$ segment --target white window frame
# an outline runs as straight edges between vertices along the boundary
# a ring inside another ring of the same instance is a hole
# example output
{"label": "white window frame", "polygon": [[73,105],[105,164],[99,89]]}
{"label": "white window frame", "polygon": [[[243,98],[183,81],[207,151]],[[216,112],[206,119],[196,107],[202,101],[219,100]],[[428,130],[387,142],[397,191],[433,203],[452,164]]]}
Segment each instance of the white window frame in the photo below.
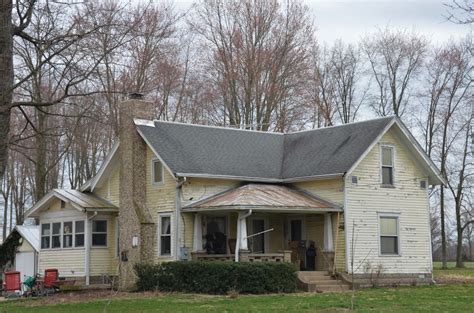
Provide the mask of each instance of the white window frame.
{"label": "white window frame", "polygon": [[301,236],[301,240],[306,240],[306,220],[304,216],[296,216],[288,219],[287,224],[288,229],[287,236],[287,242],[290,242],[291,240],[291,221],[296,220],[301,220],[302,222]]}
{"label": "white window frame", "polygon": [[[153,158],[151,162],[151,181],[152,185],[156,186],[160,186],[164,185],[164,166],[160,159],[156,158]],[[155,163],[158,162],[161,164],[161,181],[155,181]]]}
{"label": "white window frame", "polygon": [[[396,155],[395,150],[395,146],[390,144],[381,144],[380,147],[380,168],[379,166],[380,172],[380,183],[382,187],[386,187],[390,188],[395,186],[395,161]],[[389,167],[383,165],[383,148],[387,148],[391,149],[392,153],[392,166],[391,164],[392,172],[392,184],[384,184],[383,181],[383,167]]]}
{"label": "white window frame", "polygon": [[[86,238],[85,231],[77,234],[84,234],[84,246],[80,247],[76,247],[76,222],[82,221],[85,225],[86,220],[74,218],[76,219],[66,219],[58,221],[51,221],[40,223],[40,250],[58,250],[85,249],[85,242]],[[72,247],[64,247],[64,223],[68,222],[72,222]],[[60,243],[61,243],[60,247],[52,248],[52,225],[55,223],[60,223]],[[43,237],[47,237],[42,235],[42,227],[47,224],[50,226],[50,232],[49,236],[50,243],[48,248],[43,248],[41,245]]]}
{"label": "white window frame", "polygon": [[[63,221],[57,221],[49,223],[51,224],[50,244],[50,249],[53,250],[63,249],[63,242],[62,238],[63,226]],[[58,247],[54,247],[53,249],[53,236],[59,236],[60,244],[60,246]],[[53,235],[53,224],[60,224],[59,234],[57,235]]]}
{"label": "white window frame", "polygon": [[[80,249],[84,248],[86,243],[85,226],[86,221],[84,220],[74,220],[73,223],[74,232],[73,233],[73,247],[76,248]],[[76,247],[76,235],[81,235],[81,233],[84,237],[84,242],[83,246]],[[78,233],[76,231],[76,223],[78,222],[84,222],[83,231]]]}
{"label": "white window frame", "polygon": [[[91,248],[108,248],[109,232],[109,222],[107,219],[103,218],[96,218],[98,219],[93,219],[91,222],[91,226],[90,233],[91,235],[90,240]],[[105,234],[106,236],[105,245],[93,245],[93,235],[95,234]],[[106,232],[94,232],[93,229],[93,222],[104,221],[106,222]]]}
{"label": "white window frame", "polygon": [[[71,220],[61,221],[61,248],[64,249],[68,249],[66,250],[72,249],[76,246],[74,246],[75,242],[75,221]],[[68,223],[68,222],[72,223],[71,231],[72,239],[71,246],[69,247],[64,247],[64,235],[65,237],[64,230],[64,223]]]}
{"label": "white window frame", "polygon": [[[401,242],[400,221],[400,214],[398,213],[388,213],[382,212],[384,213],[378,213],[377,222],[378,247],[378,251],[379,257],[398,257],[402,255],[401,250]],[[381,248],[381,237],[382,235],[380,230],[381,224],[380,222],[381,218],[396,218],[397,224],[397,254],[392,254],[382,253]]]}
{"label": "white window frame", "polygon": [[[173,258],[174,256],[174,235],[173,218],[173,214],[171,213],[162,213],[158,215],[157,235],[158,241],[157,247],[158,249],[157,253],[159,258]],[[169,238],[170,236],[170,254],[162,254],[161,252],[161,248],[162,226],[162,220],[165,216],[170,218],[170,233]]]}
{"label": "white window frame", "polygon": [[[50,250],[52,245],[51,238],[52,230],[52,226],[50,222],[46,223],[41,223],[40,226],[40,249],[43,250]],[[50,231],[49,235],[45,236],[43,236],[42,231],[43,225],[49,225]],[[42,241],[43,237],[48,237],[49,239],[49,246],[47,248],[43,248],[42,245]]]}

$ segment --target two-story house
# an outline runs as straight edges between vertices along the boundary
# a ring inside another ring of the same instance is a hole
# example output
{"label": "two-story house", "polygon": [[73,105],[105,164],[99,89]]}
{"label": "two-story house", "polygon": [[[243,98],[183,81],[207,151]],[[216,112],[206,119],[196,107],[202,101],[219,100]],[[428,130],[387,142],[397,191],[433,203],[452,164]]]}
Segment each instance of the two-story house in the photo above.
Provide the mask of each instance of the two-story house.
{"label": "two-story house", "polygon": [[[134,286],[133,265],[139,262],[161,262],[175,260],[208,260],[293,262],[306,270],[326,270],[344,275],[353,272],[361,277],[375,270],[390,277],[408,277],[425,281],[431,279],[432,271],[428,186],[443,184],[443,178],[409,131],[398,118],[390,117],[331,127],[291,133],[273,133],[158,121],[153,121],[153,104],[139,99],[130,99],[120,104],[120,133],[115,145],[96,176],[78,190],[54,190],[37,203],[27,214],[39,220],[41,240],[38,268],[41,273],[45,268],[58,268],[61,276],[84,279],[87,284],[99,281],[104,275],[117,276],[123,288]],[[306,258],[306,251],[316,251],[316,259]]]}

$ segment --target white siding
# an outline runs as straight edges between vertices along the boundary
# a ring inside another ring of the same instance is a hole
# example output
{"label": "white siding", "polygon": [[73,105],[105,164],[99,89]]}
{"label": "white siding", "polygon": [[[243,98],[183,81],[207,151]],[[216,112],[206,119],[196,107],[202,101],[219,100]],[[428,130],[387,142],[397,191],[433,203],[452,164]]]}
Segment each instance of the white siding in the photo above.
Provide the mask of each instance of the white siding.
{"label": "white siding", "polygon": [[[359,273],[367,273],[366,265],[368,261],[373,269],[381,265],[384,273],[431,273],[432,269],[431,262],[429,212],[427,191],[420,188],[420,180],[426,179],[426,175],[417,167],[405,146],[401,143],[393,132],[389,131],[368,154],[351,175],[358,176],[358,184],[352,184],[349,176],[346,182],[346,221],[348,252],[348,263],[351,259],[350,253],[353,240],[354,242],[354,272]],[[399,224],[400,256],[382,256],[379,251],[378,218],[379,213],[392,213],[399,214]],[[380,177],[380,147],[384,143],[395,147],[394,188],[381,188]],[[355,229],[354,241],[352,238],[352,228],[354,224]]]}

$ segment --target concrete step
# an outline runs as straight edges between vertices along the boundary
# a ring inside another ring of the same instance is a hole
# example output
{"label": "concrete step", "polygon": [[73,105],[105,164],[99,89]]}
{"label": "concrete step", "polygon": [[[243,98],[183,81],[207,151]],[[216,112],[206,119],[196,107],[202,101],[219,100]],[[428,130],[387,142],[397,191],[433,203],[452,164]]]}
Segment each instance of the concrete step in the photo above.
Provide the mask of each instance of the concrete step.
{"label": "concrete step", "polygon": [[344,284],[332,285],[321,285],[310,284],[308,287],[307,291],[310,292],[319,292],[317,293],[324,292],[345,292],[350,290],[349,286]]}
{"label": "concrete step", "polygon": [[298,275],[309,276],[329,276],[328,271],[298,271]]}
{"label": "concrete step", "polygon": [[318,286],[323,285],[336,285],[341,284],[341,282],[336,280],[306,280],[305,282],[309,284],[314,284]]}

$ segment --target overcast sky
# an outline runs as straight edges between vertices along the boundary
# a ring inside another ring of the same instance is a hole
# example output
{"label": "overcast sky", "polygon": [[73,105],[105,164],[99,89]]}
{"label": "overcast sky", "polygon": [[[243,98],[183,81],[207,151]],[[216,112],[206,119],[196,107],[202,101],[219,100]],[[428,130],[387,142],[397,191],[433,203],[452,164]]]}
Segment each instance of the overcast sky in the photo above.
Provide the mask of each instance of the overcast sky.
{"label": "overcast sky", "polygon": [[[365,34],[372,31],[378,26],[383,27],[388,25],[392,27],[413,29],[425,35],[434,43],[446,41],[450,38],[465,37],[470,31],[470,27],[463,25],[457,25],[447,21],[443,16],[446,12],[446,7],[442,5],[449,0],[332,0],[306,0],[305,2],[313,13],[320,41],[330,43],[339,38],[346,42],[356,42]],[[177,0],[177,8],[188,8],[193,1]]]}

